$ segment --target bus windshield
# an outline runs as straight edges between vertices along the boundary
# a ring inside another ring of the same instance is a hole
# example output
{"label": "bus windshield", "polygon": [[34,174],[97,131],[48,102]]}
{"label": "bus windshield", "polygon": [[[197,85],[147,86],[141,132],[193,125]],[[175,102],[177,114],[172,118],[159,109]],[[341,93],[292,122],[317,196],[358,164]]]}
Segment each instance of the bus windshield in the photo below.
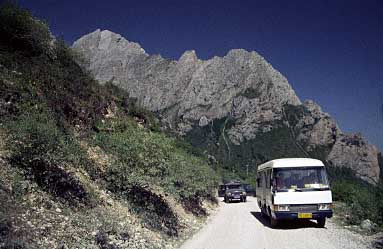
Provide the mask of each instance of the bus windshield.
{"label": "bus windshield", "polygon": [[324,190],[329,189],[329,185],[325,169],[324,167],[294,167],[290,168],[274,168],[273,173],[273,187],[278,191],[297,191],[320,190]]}

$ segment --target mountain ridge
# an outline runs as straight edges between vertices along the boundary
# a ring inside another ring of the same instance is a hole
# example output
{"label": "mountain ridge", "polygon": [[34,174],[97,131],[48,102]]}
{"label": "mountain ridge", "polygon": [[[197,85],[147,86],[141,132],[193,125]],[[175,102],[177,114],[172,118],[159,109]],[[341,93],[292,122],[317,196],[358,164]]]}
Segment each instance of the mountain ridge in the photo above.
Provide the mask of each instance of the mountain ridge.
{"label": "mountain ridge", "polygon": [[[354,170],[361,179],[373,184],[379,181],[380,170],[378,157],[380,153],[377,148],[360,135],[344,134],[330,115],[322,111],[320,107],[311,100],[302,103],[285,77],[255,51],[249,52],[243,49],[232,49],[223,57],[215,56],[207,60],[199,60],[194,50],[185,51],[178,60],[163,59],[161,55],[148,55],[139,44],[130,42],[120,35],[107,30],[102,31],[98,29],[74,42],[72,47],[84,56],[84,61],[79,63],[85,68],[102,84],[110,82],[126,90],[141,106],[157,113],[163,128],[184,137],[216,158],[227,167],[233,163],[237,165],[237,172],[245,164],[258,164],[262,161],[276,157],[301,156],[317,157],[336,167],[346,167]],[[263,150],[261,141],[263,135],[277,136],[275,142],[269,139],[262,142],[265,147],[269,143],[279,143],[283,145],[271,152],[257,153]],[[233,154],[240,160],[233,160]],[[288,148],[289,144],[293,144],[293,148]],[[245,143],[247,148],[242,148]]]}

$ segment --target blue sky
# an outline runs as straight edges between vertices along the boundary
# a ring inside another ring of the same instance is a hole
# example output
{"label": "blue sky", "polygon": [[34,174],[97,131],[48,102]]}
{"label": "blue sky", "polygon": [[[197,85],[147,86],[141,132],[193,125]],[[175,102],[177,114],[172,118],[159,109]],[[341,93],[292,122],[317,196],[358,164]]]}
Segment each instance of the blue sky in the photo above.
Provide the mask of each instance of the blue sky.
{"label": "blue sky", "polygon": [[70,44],[79,37],[98,28],[111,30],[122,35],[131,41],[138,42],[149,54],[159,54],[170,59],[178,59],[185,50],[195,49],[199,58],[208,59],[215,55],[224,56],[230,49],[237,48],[257,51],[287,78],[301,100],[312,99],[319,104],[336,119],[343,132],[361,132],[372,143],[383,149],[383,0],[347,1],[292,0],[266,1],[233,1],[184,0],[172,1],[130,1],[68,0],[64,1],[52,0],[19,0],[20,5],[28,9],[36,16],[48,22],[54,35],[61,36]]}

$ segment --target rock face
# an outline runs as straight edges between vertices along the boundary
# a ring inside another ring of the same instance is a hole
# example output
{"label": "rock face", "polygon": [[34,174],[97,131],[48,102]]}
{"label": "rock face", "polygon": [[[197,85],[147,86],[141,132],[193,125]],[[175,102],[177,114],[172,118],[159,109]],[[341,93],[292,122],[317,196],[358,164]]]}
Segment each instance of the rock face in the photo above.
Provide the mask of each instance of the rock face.
{"label": "rock face", "polygon": [[341,133],[341,132],[336,123],[330,116],[328,113],[324,113],[318,105],[310,100],[304,102],[303,106],[305,109],[305,115],[297,122],[296,129],[300,130],[299,134],[297,138],[300,142],[307,144],[307,149],[310,150],[317,146],[327,146],[335,143],[336,139]]}
{"label": "rock face", "polygon": [[[202,146],[209,154],[213,154],[224,164],[237,164],[239,169],[244,162],[251,163],[270,159],[274,156],[309,156],[318,155],[323,160],[329,160],[334,166],[349,167],[356,171],[361,178],[372,183],[379,179],[378,149],[370,145],[360,136],[344,135],[331,117],[312,101],[307,101],[302,104],[284,76],[274,69],[265,59],[255,52],[250,52],[240,49],[231,50],[223,57],[214,57],[205,61],[199,59],[194,51],[187,51],[176,61],[165,59],[158,55],[148,55],[139,44],[128,41],[119,35],[109,31],[96,31],[82,37],[73,44],[73,48],[83,55],[82,65],[102,84],[110,82],[126,90],[132,98],[136,99],[138,104],[158,114],[164,129],[168,129],[191,140],[195,145]],[[260,147],[263,138],[277,136],[282,137],[277,134],[284,134],[284,139],[276,141],[267,140],[267,143],[290,143],[275,153],[271,152],[264,156]],[[344,142],[350,137],[359,142]],[[230,154],[234,154],[240,159],[234,160]],[[251,151],[244,150],[245,144],[247,149],[251,147]]]}
{"label": "rock face", "polygon": [[359,134],[341,134],[335,143],[332,149],[330,154],[328,156],[328,160],[337,166],[342,167],[346,166],[351,168],[360,178],[368,182],[373,183],[378,180],[380,175],[379,160],[378,161],[379,152],[376,147],[370,144]]}

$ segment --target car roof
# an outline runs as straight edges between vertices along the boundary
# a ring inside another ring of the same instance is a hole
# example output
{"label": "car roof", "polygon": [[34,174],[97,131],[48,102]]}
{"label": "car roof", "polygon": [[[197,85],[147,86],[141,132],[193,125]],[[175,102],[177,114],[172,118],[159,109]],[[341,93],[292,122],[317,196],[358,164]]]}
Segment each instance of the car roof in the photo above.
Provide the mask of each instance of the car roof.
{"label": "car roof", "polygon": [[224,184],[226,185],[242,185],[242,183],[240,182],[230,182],[228,183]]}
{"label": "car roof", "polygon": [[307,158],[284,158],[280,159],[277,159],[269,161],[263,164],[258,167],[258,171],[270,168],[276,168],[297,167],[322,167],[324,166],[323,162],[317,159]]}

